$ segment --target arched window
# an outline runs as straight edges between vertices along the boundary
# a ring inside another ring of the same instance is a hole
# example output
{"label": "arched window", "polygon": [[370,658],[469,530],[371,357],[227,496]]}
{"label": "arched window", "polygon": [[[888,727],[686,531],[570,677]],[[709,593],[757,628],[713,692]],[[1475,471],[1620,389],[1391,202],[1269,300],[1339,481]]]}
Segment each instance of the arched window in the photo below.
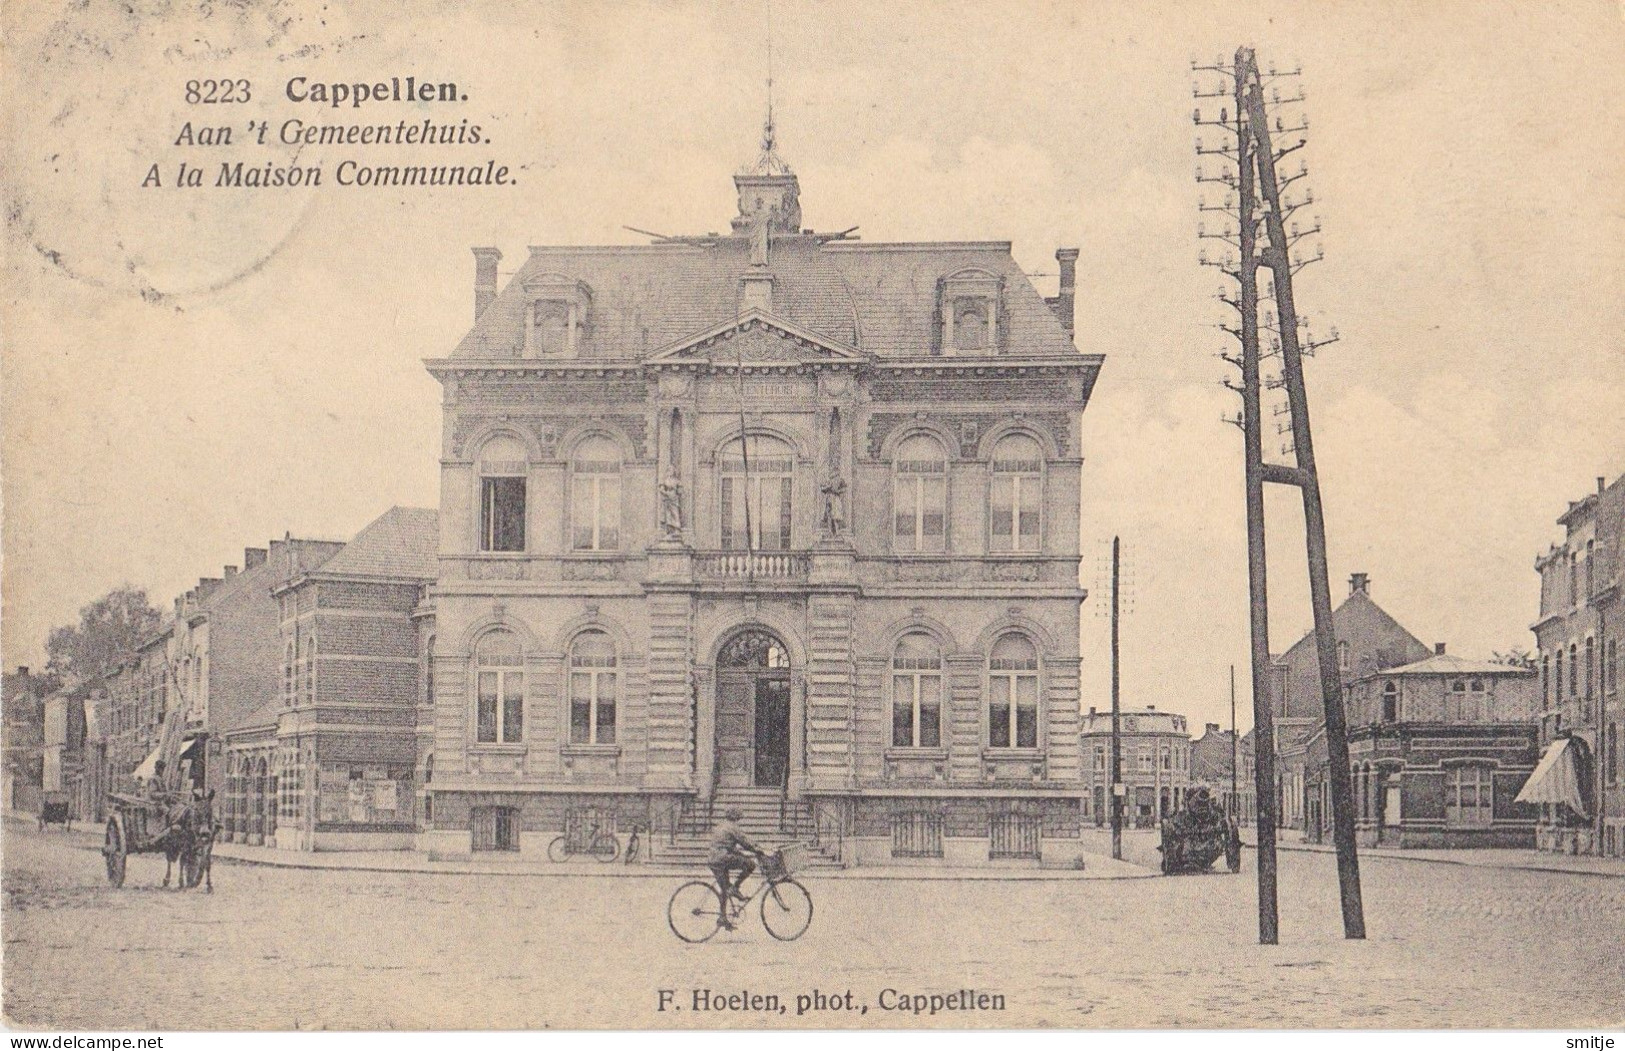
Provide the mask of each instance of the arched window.
{"label": "arched window", "polygon": [[617,699],[617,660],[613,641],[607,633],[600,631],[587,631],[577,636],[571,648],[569,689],[570,711],[570,743],[575,744],[613,744],[616,740]]}
{"label": "arched window", "polygon": [[1593,694],[1596,679],[1595,668],[1595,640],[1592,636],[1585,639],[1584,662],[1584,680],[1583,695],[1589,701]]}
{"label": "arched window", "polygon": [[421,672],[424,681],[423,702],[426,707],[432,708],[435,703],[434,659],[435,635],[429,635],[424,642]]}
{"label": "arched window", "polygon": [[1337,648],[1338,666],[1341,671],[1348,672],[1350,665],[1350,653],[1349,644],[1345,641],[1340,640],[1337,644]]}
{"label": "arched window", "polygon": [[316,674],[316,642],[314,636],[307,636],[304,641],[304,695],[307,705],[315,702]]}
{"label": "arched window", "polygon": [[780,551],[790,549],[792,533],[792,496],[794,472],[794,450],[786,443],[770,436],[750,435],[742,441],[735,439],[723,449],[720,458],[720,535],[722,548],[734,550]]}
{"label": "arched window", "polygon": [[931,636],[923,632],[912,632],[899,640],[893,656],[893,746],[898,747],[940,747],[941,731],[942,660],[939,647]]}
{"label": "arched window", "polygon": [[1578,665],[1578,650],[1576,644],[1571,643],[1568,652],[1569,695],[1572,699],[1578,695],[1579,670]]}
{"label": "arched window", "polygon": [[504,630],[488,632],[477,643],[475,657],[477,684],[476,725],[476,742],[486,744],[517,744],[523,741],[523,708],[524,680],[522,647],[516,635]]}
{"label": "arched window", "polygon": [[1617,784],[1619,780],[1618,743],[1618,731],[1617,724],[1609,723],[1604,744],[1604,782],[1608,784]]}
{"label": "arched window", "polygon": [[1549,654],[1543,654],[1541,661],[1541,675],[1542,709],[1550,707],[1551,694],[1550,690],[1551,684],[1551,663]]}
{"label": "arched window", "polygon": [[498,436],[486,442],[482,448],[478,463],[480,482],[480,550],[490,552],[521,552],[525,550],[526,493],[528,454],[524,444],[512,437]]}
{"label": "arched window", "polygon": [[898,552],[943,552],[945,547],[947,460],[941,443],[929,435],[917,434],[905,439],[898,447],[893,461],[894,481],[894,545]]}
{"label": "arched window", "polygon": [[1031,641],[1020,634],[1010,633],[1002,636],[994,643],[989,658],[989,747],[1034,748],[1038,747],[1038,654]]}
{"label": "arched window", "polygon": [[1554,675],[1554,682],[1553,701],[1557,704],[1561,704],[1564,688],[1564,652],[1560,646],[1557,650],[1553,661]]}
{"label": "arched window", "polygon": [[1398,721],[1399,713],[1399,692],[1397,684],[1391,680],[1384,684],[1382,692],[1382,721],[1390,723]]}
{"label": "arched window", "polygon": [[606,551],[619,549],[620,503],[622,462],[620,451],[614,442],[604,436],[589,437],[577,445],[571,463],[571,494],[572,548],[579,551]]}
{"label": "arched window", "polygon": [[996,552],[1037,552],[1040,548],[1040,514],[1043,479],[1043,452],[1037,441],[1026,434],[1011,434],[1000,440],[994,450],[992,467],[993,473],[990,495],[990,549]]}

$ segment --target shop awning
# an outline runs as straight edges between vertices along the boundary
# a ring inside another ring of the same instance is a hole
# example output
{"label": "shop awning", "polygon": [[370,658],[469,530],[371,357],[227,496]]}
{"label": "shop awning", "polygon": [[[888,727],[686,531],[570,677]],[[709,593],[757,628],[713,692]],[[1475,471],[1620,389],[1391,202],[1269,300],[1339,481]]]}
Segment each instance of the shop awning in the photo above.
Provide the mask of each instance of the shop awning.
{"label": "shop awning", "polygon": [[[163,746],[161,742],[135,769],[132,774],[134,778],[144,781],[151,781],[156,775],[156,763],[160,759]],[[200,735],[196,732],[189,732],[183,738],[183,749],[180,758],[187,758],[190,751],[195,747]]]}
{"label": "shop awning", "polygon": [[1571,737],[1550,742],[1540,760],[1516,798],[1516,802],[1530,804],[1559,804],[1568,806],[1578,814],[1587,815],[1587,810],[1581,788],[1579,748]]}

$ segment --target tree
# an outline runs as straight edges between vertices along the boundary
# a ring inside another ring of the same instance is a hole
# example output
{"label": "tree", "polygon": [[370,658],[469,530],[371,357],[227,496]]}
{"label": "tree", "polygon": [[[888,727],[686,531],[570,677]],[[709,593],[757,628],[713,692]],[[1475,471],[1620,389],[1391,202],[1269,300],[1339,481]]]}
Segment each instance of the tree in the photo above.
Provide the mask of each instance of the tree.
{"label": "tree", "polygon": [[1492,660],[1497,663],[1515,667],[1534,670],[1537,663],[1535,658],[1528,650],[1521,647],[1515,647],[1505,652],[1496,652],[1492,654]]}
{"label": "tree", "polygon": [[82,608],[78,626],[62,626],[51,630],[47,642],[47,670],[65,682],[86,681],[106,673],[160,627],[161,613],[149,603],[146,591],[124,584]]}

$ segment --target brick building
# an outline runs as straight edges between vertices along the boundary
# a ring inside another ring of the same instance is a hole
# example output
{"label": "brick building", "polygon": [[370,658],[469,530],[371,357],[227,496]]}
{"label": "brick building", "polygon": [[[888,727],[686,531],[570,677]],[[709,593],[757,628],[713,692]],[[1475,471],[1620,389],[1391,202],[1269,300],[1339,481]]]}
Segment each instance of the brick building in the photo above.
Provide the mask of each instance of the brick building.
{"label": "brick building", "polygon": [[[1309,791],[1308,774],[1311,765],[1323,762],[1324,745],[1310,742],[1325,718],[1315,637],[1311,631],[1273,660],[1266,689],[1274,718],[1278,822],[1284,827],[1307,829],[1329,821],[1329,811],[1310,812],[1315,796]],[[1358,677],[1425,659],[1430,653],[1428,647],[1396,621],[1371,598],[1369,576],[1364,573],[1351,574],[1348,597],[1331,613],[1343,690]]]}
{"label": "brick building", "polygon": [[287,850],[411,849],[421,828],[420,791],[429,771],[426,658],[435,618],[422,599],[436,575],[437,515],[434,510],[394,507],[375,520],[329,557],[269,562],[274,577],[265,598],[274,611],[274,633],[266,667],[272,670],[275,690],[256,713],[255,732],[234,739],[227,814],[265,842]]}
{"label": "brick building", "polygon": [[739,209],[730,231],[629,247],[537,247],[499,290],[496,248],[476,248],[475,325],[448,357],[427,364],[444,389],[439,583],[435,584],[433,826],[422,838],[430,851],[541,850],[562,828],[654,826],[657,848],[697,835],[718,801],[743,806],[761,831],[811,833],[846,861],[1018,858],[1066,864],[1077,858],[1081,823],[1078,682],[1080,419],[1103,358],[1077,352],[1071,337],[1076,250],[1061,250],[1061,294],[1046,302],[1001,242],[872,244],[802,229],[798,180],[774,151],[770,127],[758,162],[735,179]]}
{"label": "brick building", "polygon": [[1234,815],[1241,824],[1249,824],[1256,819],[1256,791],[1254,777],[1254,736],[1252,732],[1241,735],[1239,742],[1232,731],[1222,730],[1218,723],[1206,723],[1203,736],[1192,741],[1190,747],[1190,788],[1204,787],[1227,814]]}
{"label": "brick building", "polygon": [[[1534,809],[1515,801],[1537,758],[1538,675],[1529,668],[1448,655],[1441,643],[1432,657],[1360,676],[1346,688],[1345,703],[1356,806],[1356,834],[1361,844],[1410,847],[1531,847],[1534,842]],[[1329,785],[1323,765],[1313,771],[1307,791],[1311,799],[1311,839],[1325,833],[1330,821]]]}
{"label": "brick building", "polygon": [[[1157,827],[1163,818],[1181,807],[1191,783],[1191,743],[1185,716],[1148,706],[1119,711],[1120,772],[1125,791],[1123,811],[1125,827]],[[1080,738],[1085,762],[1084,781],[1085,814],[1097,827],[1110,824],[1110,817],[1112,713],[1091,708],[1084,717]]]}
{"label": "brick building", "polygon": [[1618,755],[1625,717],[1620,682],[1625,666],[1619,642],[1625,634],[1625,606],[1620,601],[1621,563],[1625,558],[1625,483],[1624,474],[1610,484],[1598,477],[1596,491],[1573,503],[1557,521],[1565,530],[1564,540],[1535,561],[1541,577],[1541,609],[1532,629],[1536,634],[1540,683],[1540,766],[1524,791],[1526,800],[1540,807],[1538,844],[1543,850],[1625,856],[1625,768]]}

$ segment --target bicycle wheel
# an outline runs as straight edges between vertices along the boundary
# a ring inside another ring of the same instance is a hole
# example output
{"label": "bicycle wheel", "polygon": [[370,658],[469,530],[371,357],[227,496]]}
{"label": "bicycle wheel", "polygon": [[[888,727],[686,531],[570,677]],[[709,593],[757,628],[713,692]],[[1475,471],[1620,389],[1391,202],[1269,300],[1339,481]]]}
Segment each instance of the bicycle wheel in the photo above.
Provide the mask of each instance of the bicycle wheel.
{"label": "bicycle wheel", "polygon": [[550,861],[560,863],[566,861],[570,853],[567,836],[561,835],[552,840],[547,849],[547,855]]}
{"label": "bicycle wheel", "polygon": [[620,853],[620,844],[618,838],[610,833],[602,833],[594,839],[591,845],[590,852],[595,859],[602,863],[612,863]]}
{"label": "bicycle wheel", "polygon": [[761,915],[764,926],[772,936],[781,941],[790,941],[799,938],[809,926],[813,915],[813,904],[809,892],[795,880],[785,880],[771,885],[762,896]]}
{"label": "bicycle wheel", "polygon": [[683,884],[674,893],[668,906],[668,922],[674,933],[684,942],[701,943],[712,937],[720,927],[721,915],[717,888],[710,883],[696,880]]}

